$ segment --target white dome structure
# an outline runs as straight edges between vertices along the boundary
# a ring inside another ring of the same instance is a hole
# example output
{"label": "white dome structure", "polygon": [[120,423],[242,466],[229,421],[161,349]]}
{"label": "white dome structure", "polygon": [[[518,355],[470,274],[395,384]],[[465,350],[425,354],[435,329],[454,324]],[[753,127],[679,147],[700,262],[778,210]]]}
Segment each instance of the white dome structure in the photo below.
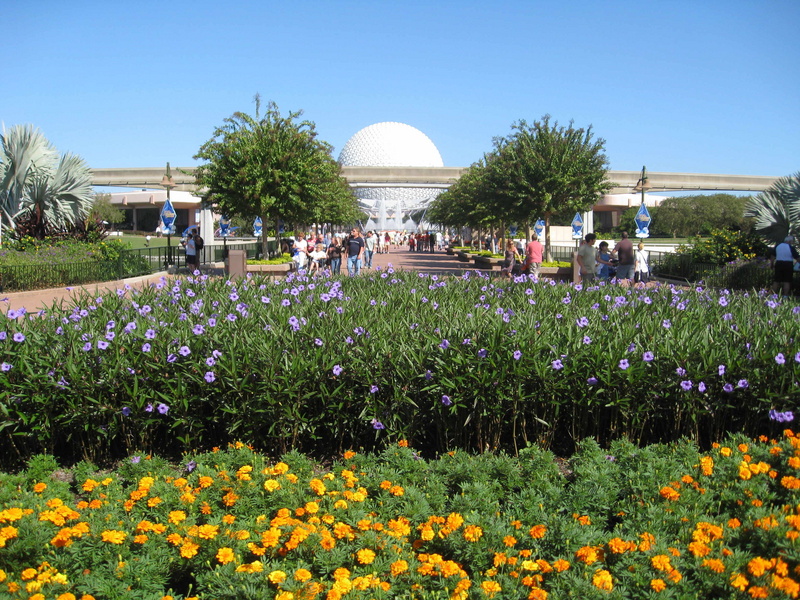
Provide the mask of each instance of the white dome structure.
{"label": "white dome structure", "polygon": [[[361,129],[347,141],[339,156],[341,166],[423,167],[443,167],[443,160],[435,145],[424,133],[409,125],[396,122],[381,122]],[[422,209],[443,190],[432,188],[364,187],[355,190],[356,195],[371,216],[365,228],[381,230],[416,230],[416,224],[407,217],[409,211]]]}

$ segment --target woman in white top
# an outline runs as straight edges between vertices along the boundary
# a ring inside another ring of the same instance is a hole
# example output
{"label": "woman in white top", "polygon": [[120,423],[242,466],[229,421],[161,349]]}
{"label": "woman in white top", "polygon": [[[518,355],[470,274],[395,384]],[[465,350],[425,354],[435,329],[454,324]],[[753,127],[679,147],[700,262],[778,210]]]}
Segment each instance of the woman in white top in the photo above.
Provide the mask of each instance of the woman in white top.
{"label": "woman in white top", "polygon": [[644,244],[640,241],[637,249],[635,253],[634,265],[635,271],[635,282],[647,283],[649,280],[649,266],[648,262],[649,256],[648,252],[644,248]]}

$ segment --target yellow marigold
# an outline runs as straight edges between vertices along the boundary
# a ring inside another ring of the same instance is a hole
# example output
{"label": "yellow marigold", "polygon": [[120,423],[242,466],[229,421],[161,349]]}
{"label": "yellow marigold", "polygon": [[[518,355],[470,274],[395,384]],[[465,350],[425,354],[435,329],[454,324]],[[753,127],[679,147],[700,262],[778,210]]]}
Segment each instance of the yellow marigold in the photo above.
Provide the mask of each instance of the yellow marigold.
{"label": "yellow marigold", "polygon": [[294,578],[296,581],[303,582],[310,580],[312,576],[311,572],[309,570],[302,568],[296,570],[294,574]]}
{"label": "yellow marigold", "polygon": [[730,581],[732,586],[742,592],[748,587],[749,583],[747,579],[740,573],[734,573],[731,577]]}
{"label": "yellow marigold", "polygon": [[235,555],[232,549],[228,547],[223,547],[218,550],[216,554],[216,558],[218,562],[224,565],[229,563],[235,560]]}
{"label": "yellow marigold", "polygon": [[277,490],[281,489],[281,485],[277,480],[273,479],[266,479],[263,485],[264,489],[270,492],[273,492]]}
{"label": "yellow marigold", "polygon": [[588,546],[584,546],[575,552],[575,557],[586,564],[591,564],[599,560],[599,555],[596,547]]}
{"label": "yellow marigold", "polygon": [[214,539],[218,535],[219,531],[219,526],[207,524],[203,524],[197,528],[196,534],[198,538],[209,540]]}
{"label": "yellow marigold", "polygon": [[613,590],[613,581],[611,575],[607,570],[602,569],[595,572],[592,581],[593,585],[597,588],[605,591],[609,591]]}
{"label": "yellow marigold", "polygon": [[587,515],[583,515],[579,516],[576,516],[578,523],[585,526],[591,525],[591,518]]}
{"label": "yellow marigold", "polygon": [[250,563],[244,563],[238,566],[236,569],[237,572],[253,573],[259,573],[263,571],[263,563],[259,561],[255,561]]}
{"label": "yellow marigold", "polygon": [[320,496],[324,495],[326,493],[327,489],[324,483],[321,479],[317,478],[310,479],[309,485],[310,489],[316,494]]}
{"label": "yellow marigold", "polygon": [[621,554],[631,549],[629,543],[625,541],[618,537],[616,537],[609,540],[608,545],[609,550],[614,554]]}
{"label": "yellow marigold", "polygon": [[356,452],[349,450],[343,454],[345,460],[349,460],[355,457],[356,456]]}
{"label": "yellow marigold", "polygon": [[31,568],[27,568],[22,571],[19,578],[23,581],[28,581],[33,579],[36,577],[37,573],[36,569]]}
{"label": "yellow marigold", "polygon": [[793,456],[788,459],[788,466],[795,469],[800,469],[800,457],[797,456]]}
{"label": "yellow marigold", "polygon": [[673,568],[670,562],[670,557],[662,554],[651,557],[651,563],[654,568],[658,570],[670,572]]}
{"label": "yellow marigold", "polygon": [[398,441],[398,446],[400,447],[404,447],[404,448],[409,446],[409,442],[407,440],[403,439]]}
{"label": "yellow marigold", "polygon": [[502,540],[505,546],[509,547],[513,547],[517,544],[517,540],[514,536],[507,535]]}
{"label": "yellow marigold", "polygon": [[667,587],[665,582],[661,579],[652,579],[650,583],[651,589],[656,592],[661,592]]}
{"label": "yellow marigold", "polygon": [[748,570],[751,575],[758,577],[764,575],[766,571],[772,569],[775,565],[775,559],[767,560],[760,557],[755,557],[748,562]]}
{"label": "yellow marigold", "polygon": [[708,456],[703,456],[700,460],[701,471],[704,476],[710,476],[713,474],[714,462],[712,457]]}
{"label": "yellow marigold", "polygon": [[476,542],[482,537],[483,533],[482,528],[476,525],[468,525],[464,530],[463,535],[465,539],[469,542]]}
{"label": "yellow marigold", "polygon": [[396,577],[402,573],[406,572],[408,569],[408,564],[406,560],[401,559],[393,562],[390,567],[390,571],[392,575]]}
{"label": "yellow marigold", "polygon": [[349,569],[343,567],[339,567],[334,571],[333,576],[334,580],[337,581],[346,580],[350,578],[351,573]]}
{"label": "yellow marigold", "polygon": [[173,524],[177,525],[186,519],[187,517],[185,512],[181,510],[175,511],[170,511],[168,516],[168,520]]}
{"label": "yellow marigold", "polygon": [[278,570],[273,570],[268,576],[268,580],[275,585],[279,585],[281,583],[285,580],[287,576],[285,572]]}
{"label": "yellow marigold", "polygon": [[732,451],[730,448],[726,447],[722,447],[720,450],[720,454],[725,457],[729,457],[732,455]]}
{"label": "yellow marigold", "polygon": [[102,532],[101,537],[102,541],[114,544],[122,544],[125,539],[127,534],[122,531],[110,530],[106,530]]}
{"label": "yellow marigold", "polygon": [[403,487],[399,485],[394,485],[389,489],[389,493],[397,497],[403,496],[405,492]]}
{"label": "yellow marigold", "polygon": [[800,489],[800,479],[796,478],[792,476],[785,476],[781,478],[781,485],[786,488],[793,490]]}
{"label": "yellow marigold", "polygon": [[668,573],[668,579],[674,583],[679,583],[682,579],[682,574],[676,569],[674,569]]}
{"label": "yellow marigold", "polygon": [[287,591],[282,591],[278,593],[277,593],[275,597],[275,600],[293,600],[295,595],[291,592]]}
{"label": "yellow marigold", "polygon": [[356,555],[357,559],[360,564],[370,564],[374,561],[375,557],[375,552],[370,549],[362,549],[357,551]]}
{"label": "yellow marigold", "polygon": [[761,599],[768,598],[769,592],[767,588],[762,586],[753,586],[748,589],[748,593],[752,598],[757,599]]}
{"label": "yellow marigold", "polygon": [[[68,593],[59,594],[61,595],[57,596],[57,600],[76,600],[76,596],[74,594],[67,592]],[[83,600],[84,596],[82,599]]]}
{"label": "yellow marigold", "polygon": [[492,597],[496,594],[502,591],[502,588],[498,582],[491,580],[486,580],[481,583],[481,587],[483,591],[487,596]]}
{"label": "yellow marigold", "polygon": [[33,487],[33,491],[36,493],[40,493],[44,492],[47,488],[47,484],[42,482],[37,482]]}
{"label": "yellow marigold", "polygon": [[189,541],[184,541],[180,549],[180,555],[184,558],[188,559],[192,558],[197,554],[199,549],[199,545],[193,542]]}

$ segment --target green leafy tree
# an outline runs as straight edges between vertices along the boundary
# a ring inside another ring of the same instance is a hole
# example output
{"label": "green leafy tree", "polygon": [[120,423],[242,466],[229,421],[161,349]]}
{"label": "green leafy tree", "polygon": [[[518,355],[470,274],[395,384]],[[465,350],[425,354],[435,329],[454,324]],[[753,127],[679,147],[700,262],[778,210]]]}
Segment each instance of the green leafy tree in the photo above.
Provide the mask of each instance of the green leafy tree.
{"label": "green leafy tree", "polygon": [[48,234],[67,230],[82,225],[90,212],[93,200],[90,169],[83,159],[76,155],[67,153],[59,157],[58,153],[41,133],[30,125],[12,127],[1,136],[2,152],[0,156],[0,226],[3,220],[14,229],[18,220],[26,220],[29,235],[42,239]]}
{"label": "green leafy tree", "polygon": [[712,230],[725,229],[748,231],[751,223],[744,217],[745,205],[750,198],[726,194],[710,194],[667,198],[651,214],[653,221],[652,234],[663,232],[673,237],[684,237],[709,234]]}
{"label": "green leafy tree", "polygon": [[95,195],[91,210],[91,214],[96,220],[110,224],[116,224],[125,222],[125,214],[111,203],[111,195],[99,193]]}
{"label": "green leafy tree", "polygon": [[262,241],[263,253],[267,252],[268,221],[277,224],[280,218],[289,223],[307,223],[317,220],[343,219],[357,209],[357,200],[341,177],[339,166],[331,155],[331,145],[319,140],[313,122],[300,119],[302,111],[282,116],[275,102],[270,102],[262,116],[260,96],[255,96],[255,117],[238,111],[224,120],[224,124],[216,129],[212,138],[203,144],[194,158],[208,161],[196,170],[196,180],[199,187],[206,189],[205,198],[225,214],[241,216],[250,219],[260,216],[264,224]]}
{"label": "green leafy tree", "polygon": [[595,137],[591,128],[574,128],[572,120],[567,128],[555,122],[551,123],[549,114],[529,125],[524,119],[512,124],[512,134],[495,140],[495,152],[498,158],[493,162],[492,177],[502,198],[501,204],[510,219],[530,223],[541,217],[545,222],[547,260],[551,260],[550,225],[553,217],[587,210],[597,202],[602,195],[612,188],[612,183],[607,180],[608,159],[604,152],[605,140]]}
{"label": "green leafy tree", "polygon": [[772,187],[748,201],[745,210],[745,216],[752,218],[754,222],[753,230],[774,243],[782,242],[788,234],[800,238],[800,172],[793,175],[779,179]]}

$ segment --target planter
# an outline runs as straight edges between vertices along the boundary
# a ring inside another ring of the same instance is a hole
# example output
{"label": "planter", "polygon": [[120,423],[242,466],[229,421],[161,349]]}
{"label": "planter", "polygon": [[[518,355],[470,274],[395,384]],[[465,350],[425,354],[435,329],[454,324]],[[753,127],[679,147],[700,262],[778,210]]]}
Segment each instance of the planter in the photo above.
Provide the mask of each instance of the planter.
{"label": "planter", "polygon": [[272,264],[265,264],[247,265],[247,273],[258,273],[268,275],[284,275],[294,270],[294,265],[293,261],[288,263]]}
{"label": "planter", "polygon": [[480,269],[491,270],[493,269],[495,265],[500,265],[502,261],[498,259],[489,257],[481,256],[475,256],[474,261],[476,268]]}
{"label": "planter", "polygon": [[449,255],[455,255],[455,251],[451,247],[447,247],[446,252]]}
{"label": "planter", "polygon": [[470,256],[469,254],[462,251],[458,251],[456,255],[459,261],[464,262],[469,262],[470,260]]}
{"label": "planter", "polygon": [[559,281],[572,281],[573,277],[573,267],[541,267],[539,273],[541,278],[553,279]]}

